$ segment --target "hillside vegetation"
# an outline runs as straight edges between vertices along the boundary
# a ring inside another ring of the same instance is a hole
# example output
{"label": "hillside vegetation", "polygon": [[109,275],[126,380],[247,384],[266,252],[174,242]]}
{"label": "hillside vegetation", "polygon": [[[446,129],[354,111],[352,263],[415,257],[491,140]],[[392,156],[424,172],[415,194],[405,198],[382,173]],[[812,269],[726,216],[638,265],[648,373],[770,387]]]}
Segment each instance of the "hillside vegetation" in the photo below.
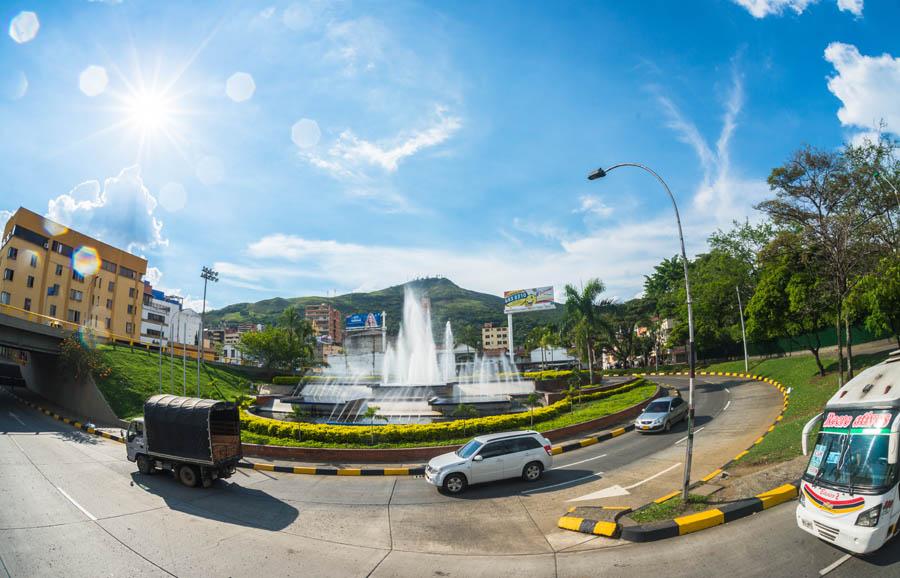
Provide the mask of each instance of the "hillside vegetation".
{"label": "hillside vegetation", "polygon": [[[275,298],[252,303],[239,303],[206,313],[207,325],[211,327],[223,322],[248,322],[270,324],[275,322],[283,310],[292,305],[298,307],[302,311],[305,306],[328,303],[340,310],[345,316],[356,313],[386,311],[388,331],[393,334],[397,333],[402,315],[404,288],[409,285],[431,299],[434,332],[442,335],[444,324],[449,320],[457,330],[466,325],[477,328],[486,322],[505,323],[504,305],[502,297],[461,288],[446,278],[428,278],[367,293],[351,293],[334,297],[321,297],[317,296],[286,298]],[[524,336],[531,327],[559,319],[562,313],[562,306],[553,311],[538,312],[516,318],[516,334]]]}

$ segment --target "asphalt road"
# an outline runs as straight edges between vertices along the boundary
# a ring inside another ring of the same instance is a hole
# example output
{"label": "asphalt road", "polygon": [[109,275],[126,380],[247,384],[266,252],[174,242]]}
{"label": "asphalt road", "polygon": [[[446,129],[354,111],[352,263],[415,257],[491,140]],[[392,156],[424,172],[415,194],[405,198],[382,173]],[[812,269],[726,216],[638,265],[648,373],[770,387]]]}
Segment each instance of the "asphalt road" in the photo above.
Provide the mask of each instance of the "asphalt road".
{"label": "asphalt road", "polygon": [[[243,471],[207,490],[183,488],[168,475],[141,476],[125,458],[122,445],[79,433],[0,394],[0,576],[165,576],[256,576],[271,575],[386,576],[469,575],[603,576],[813,576],[845,555],[795,528],[792,504],[683,538],[647,544],[624,545],[569,532],[552,532],[551,514],[558,516],[565,500],[601,485],[638,463],[659,460],[658,456],[679,451],[680,432],[648,436],[630,434],[556,458],[553,471],[538,486],[517,482],[476,487],[459,499],[444,496],[418,478],[340,478]],[[747,395],[742,385],[721,380],[698,385],[697,414],[708,418],[706,428],[742,429],[745,412],[732,410],[770,400]],[[877,555],[863,560],[850,557],[828,575],[858,577],[900,575],[898,544],[892,544]],[[704,443],[713,444],[720,435],[712,435]],[[699,448],[705,429],[697,437]]]}

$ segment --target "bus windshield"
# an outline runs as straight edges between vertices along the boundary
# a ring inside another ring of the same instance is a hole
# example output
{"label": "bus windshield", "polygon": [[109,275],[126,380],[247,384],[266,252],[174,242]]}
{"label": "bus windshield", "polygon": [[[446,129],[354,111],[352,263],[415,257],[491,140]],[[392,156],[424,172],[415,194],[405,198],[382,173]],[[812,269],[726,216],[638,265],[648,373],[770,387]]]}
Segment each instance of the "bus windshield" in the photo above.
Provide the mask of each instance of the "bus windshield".
{"label": "bus windshield", "polygon": [[892,469],[887,460],[889,436],[884,434],[861,434],[822,432],[819,436],[804,477],[814,483],[821,482],[825,484],[847,489],[862,488],[872,489],[886,486],[890,481]]}

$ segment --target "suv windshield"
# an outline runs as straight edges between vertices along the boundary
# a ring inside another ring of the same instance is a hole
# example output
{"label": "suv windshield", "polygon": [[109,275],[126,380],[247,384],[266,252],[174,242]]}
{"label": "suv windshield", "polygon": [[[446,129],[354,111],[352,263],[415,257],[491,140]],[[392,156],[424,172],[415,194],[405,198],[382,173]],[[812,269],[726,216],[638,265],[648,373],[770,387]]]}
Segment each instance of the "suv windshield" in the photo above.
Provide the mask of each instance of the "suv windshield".
{"label": "suv windshield", "polygon": [[457,456],[464,458],[468,458],[472,456],[483,444],[475,440],[472,440],[460,448],[455,452]]}
{"label": "suv windshield", "polygon": [[667,413],[669,409],[669,401],[654,401],[645,408],[644,413]]}

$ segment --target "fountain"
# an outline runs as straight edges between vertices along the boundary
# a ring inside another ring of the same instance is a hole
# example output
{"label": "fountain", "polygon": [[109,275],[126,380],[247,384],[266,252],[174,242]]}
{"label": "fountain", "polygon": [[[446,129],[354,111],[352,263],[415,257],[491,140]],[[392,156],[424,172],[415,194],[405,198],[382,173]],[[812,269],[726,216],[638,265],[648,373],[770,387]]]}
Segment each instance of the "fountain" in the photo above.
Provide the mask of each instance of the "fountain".
{"label": "fountain", "polygon": [[379,416],[391,423],[427,423],[448,418],[459,404],[471,405],[481,415],[504,413],[523,409],[516,399],[534,392],[534,382],[520,379],[518,370],[508,356],[477,356],[473,361],[457,363],[454,351],[455,345],[451,323],[446,323],[440,348],[435,342],[430,311],[416,291],[407,285],[405,290],[402,322],[396,340],[388,344],[384,353],[376,352],[374,340],[370,352],[357,351],[329,357],[329,366],[324,373],[322,382],[312,381],[300,384],[291,396],[281,399],[265,412],[276,416],[290,413],[292,405],[301,407],[316,420],[328,423],[358,423],[368,406],[377,406]]}

